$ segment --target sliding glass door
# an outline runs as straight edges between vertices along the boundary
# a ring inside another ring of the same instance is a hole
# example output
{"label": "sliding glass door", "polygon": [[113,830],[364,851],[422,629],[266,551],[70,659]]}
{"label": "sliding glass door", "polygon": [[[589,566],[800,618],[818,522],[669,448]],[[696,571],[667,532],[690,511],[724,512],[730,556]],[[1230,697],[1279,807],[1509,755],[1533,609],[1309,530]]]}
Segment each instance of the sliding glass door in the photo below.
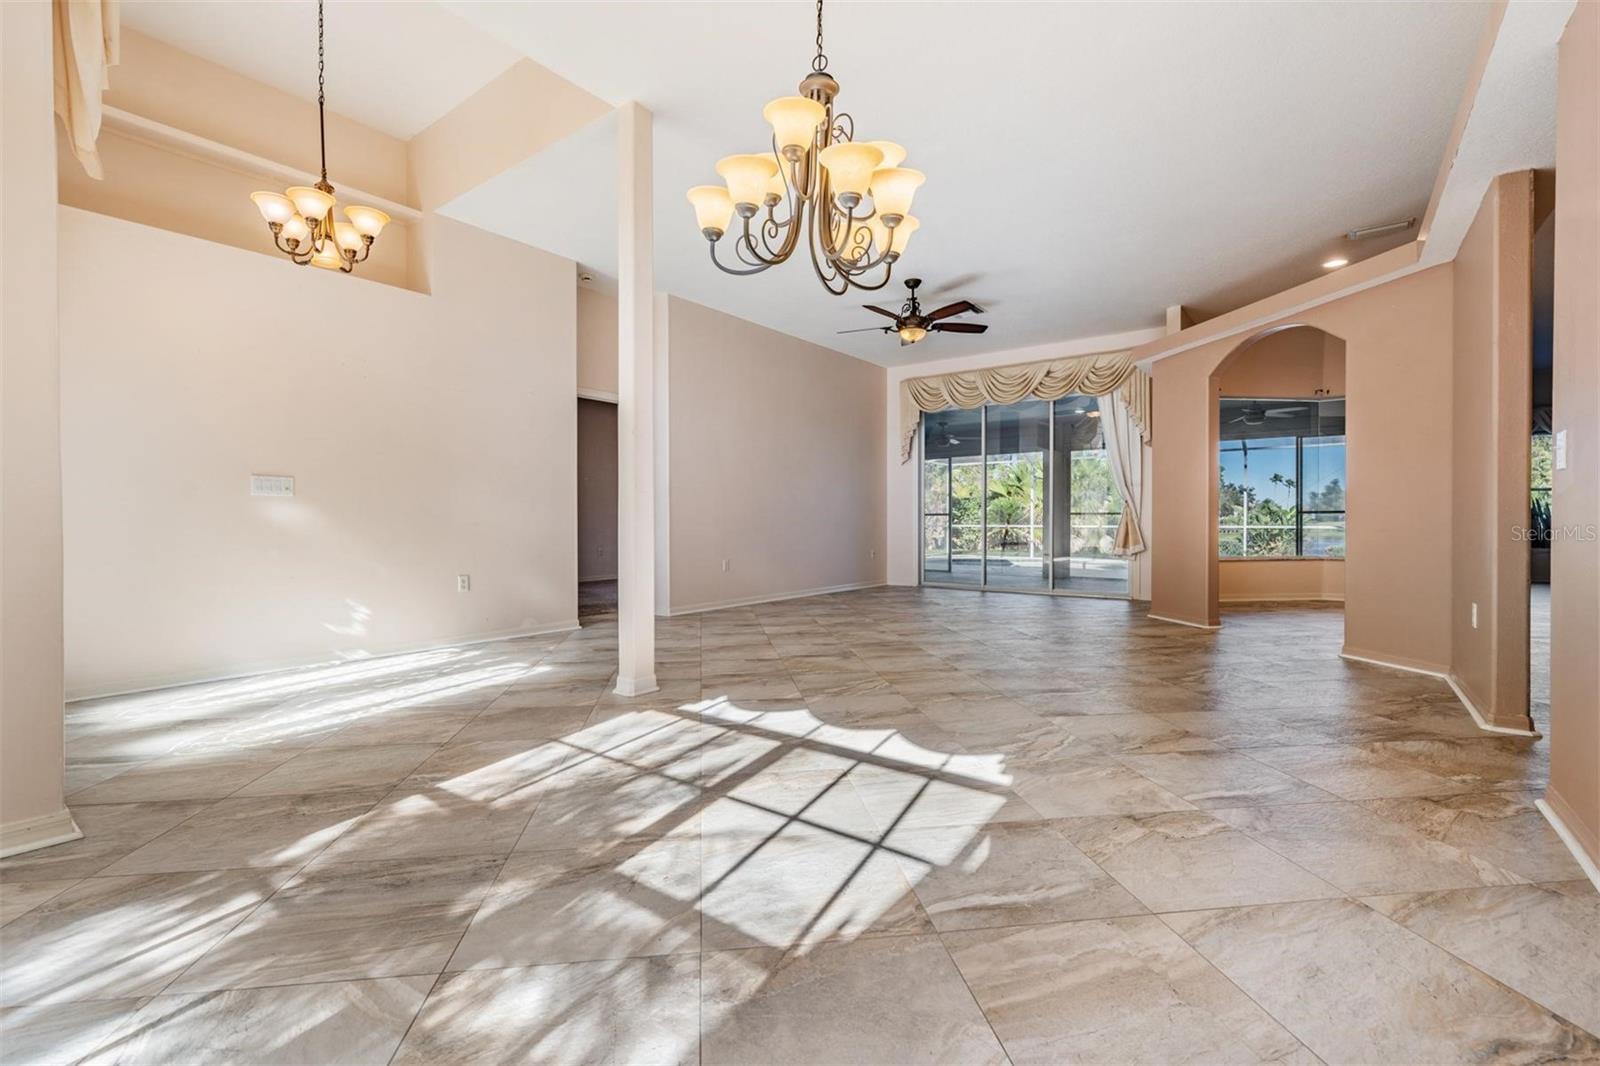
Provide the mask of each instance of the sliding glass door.
{"label": "sliding glass door", "polygon": [[921,438],[922,563],[924,584],[1025,592],[1065,592],[1123,596],[1128,595],[1128,562],[1111,551],[1122,505],[1106,457],[1097,403],[1093,397],[1070,396],[1054,402],[1034,401],[969,410],[953,409],[924,415]]}

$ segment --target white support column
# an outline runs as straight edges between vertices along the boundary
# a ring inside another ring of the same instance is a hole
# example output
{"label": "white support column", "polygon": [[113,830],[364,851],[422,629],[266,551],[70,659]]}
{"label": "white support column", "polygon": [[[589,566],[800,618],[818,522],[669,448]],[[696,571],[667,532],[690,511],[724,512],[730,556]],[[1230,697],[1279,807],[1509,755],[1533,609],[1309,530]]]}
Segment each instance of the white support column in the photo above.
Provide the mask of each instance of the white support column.
{"label": "white support column", "polygon": [[52,8],[48,0],[0,1],[0,595],[0,857],[82,837],[64,803],[63,682],[63,565],[62,542],[55,118],[52,112]]}
{"label": "white support column", "polygon": [[655,481],[656,353],[653,260],[653,228],[652,115],[646,108],[631,100],[619,108],[618,234],[619,242],[618,277],[618,474],[619,496],[618,533],[618,617],[619,663],[616,693],[625,696],[641,695],[657,690],[655,671]]}

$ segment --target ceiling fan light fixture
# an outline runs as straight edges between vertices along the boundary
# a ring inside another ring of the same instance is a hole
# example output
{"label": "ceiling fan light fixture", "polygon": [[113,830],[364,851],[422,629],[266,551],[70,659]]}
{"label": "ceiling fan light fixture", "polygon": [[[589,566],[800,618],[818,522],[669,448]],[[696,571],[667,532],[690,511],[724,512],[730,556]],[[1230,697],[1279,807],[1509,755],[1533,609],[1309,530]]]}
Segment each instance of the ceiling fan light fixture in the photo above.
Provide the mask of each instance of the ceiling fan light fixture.
{"label": "ceiling fan light fixture", "polygon": [[1337,256],[1327,260],[1322,263],[1322,268],[1326,270],[1338,269],[1350,265],[1347,257]]}
{"label": "ceiling fan light fixture", "polygon": [[904,344],[914,344],[924,339],[927,335],[927,330],[920,326],[907,324],[898,329],[898,334]]}

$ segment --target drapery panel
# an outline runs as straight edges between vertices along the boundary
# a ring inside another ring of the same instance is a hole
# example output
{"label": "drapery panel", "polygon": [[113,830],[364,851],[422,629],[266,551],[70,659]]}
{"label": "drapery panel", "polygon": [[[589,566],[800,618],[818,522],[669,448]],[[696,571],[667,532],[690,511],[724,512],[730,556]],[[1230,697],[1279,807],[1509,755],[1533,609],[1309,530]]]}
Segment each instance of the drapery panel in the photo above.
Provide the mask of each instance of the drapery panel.
{"label": "drapery panel", "polygon": [[1030,398],[1053,400],[1071,394],[1101,396],[1118,391],[1142,440],[1150,440],[1151,418],[1150,377],[1133,364],[1128,351],[1060,359],[1033,363],[908,379],[901,386],[901,462],[908,462],[913,452],[921,414],[956,407],[970,409],[988,404],[1009,405]]}
{"label": "drapery panel", "polygon": [[1130,407],[1119,390],[1096,398],[1108,465],[1123,502],[1121,516],[1112,548],[1119,555],[1134,556],[1146,550],[1139,510],[1142,486],[1142,436],[1133,421]]}
{"label": "drapery panel", "polygon": [[54,36],[54,111],[61,117],[70,146],[87,173],[96,180],[104,177],[97,147],[103,112],[102,94],[109,86],[109,67],[120,62],[120,25],[119,0],[53,0]]}

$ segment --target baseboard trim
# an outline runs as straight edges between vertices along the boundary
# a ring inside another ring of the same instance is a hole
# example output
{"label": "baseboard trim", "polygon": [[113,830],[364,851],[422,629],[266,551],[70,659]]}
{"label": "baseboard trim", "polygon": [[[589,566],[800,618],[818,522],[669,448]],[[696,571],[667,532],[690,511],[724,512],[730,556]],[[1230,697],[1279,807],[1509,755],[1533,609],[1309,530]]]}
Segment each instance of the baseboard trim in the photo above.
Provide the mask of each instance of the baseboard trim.
{"label": "baseboard trim", "polygon": [[783,601],[887,586],[885,581],[847,584],[778,594],[692,605],[681,607],[673,606],[668,615],[675,616],[703,613],[711,611]]}
{"label": "baseboard trim", "polygon": [[67,703],[137,694],[170,688],[258,677],[297,670],[344,665],[354,662],[374,660],[452,647],[466,647],[522,638],[575,631],[580,628],[579,619],[571,618],[545,626],[493,632],[402,646],[364,655],[330,659],[310,659],[294,661],[279,661],[229,673],[209,675],[177,675],[167,678],[127,683],[128,687],[113,687],[108,689],[68,690]]}
{"label": "baseboard trim", "polygon": [[1535,799],[1535,805],[1550,824],[1559,837],[1572,854],[1596,890],[1600,892],[1600,867],[1582,846],[1577,836],[1546,798]]}
{"label": "baseboard trim", "polygon": [[644,677],[632,678],[624,678],[619,675],[617,683],[614,690],[615,694],[627,698],[642,696],[659,691],[659,685],[653,673]]}
{"label": "baseboard trim", "polygon": [[1152,620],[1170,623],[1202,630],[1217,630],[1221,628],[1220,624],[1204,624],[1149,612],[1146,617]]}
{"label": "baseboard trim", "polygon": [[1495,725],[1488,722],[1452,674],[1448,671],[1384,659],[1368,655],[1342,650],[1339,656],[1347,660],[1439,678],[1447,683],[1457,698],[1466,709],[1476,725],[1486,732],[1509,735],[1538,738],[1543,735],[1535,730],[1527,730]]}
{"label": "baseboard trim", "polygon": [[83,835],[68,809],[64,806],[59,812],[0,826],[0,859],[81,839]]}
{"label": "baseboard trim", "polygon": [[1238,604],[1286,602],[1316,602],[1345,603],[1345,597],[1341,595],[1314,593],[1300,593],[1298,594],[1249,595],[1219,596],[1219,603]]}

